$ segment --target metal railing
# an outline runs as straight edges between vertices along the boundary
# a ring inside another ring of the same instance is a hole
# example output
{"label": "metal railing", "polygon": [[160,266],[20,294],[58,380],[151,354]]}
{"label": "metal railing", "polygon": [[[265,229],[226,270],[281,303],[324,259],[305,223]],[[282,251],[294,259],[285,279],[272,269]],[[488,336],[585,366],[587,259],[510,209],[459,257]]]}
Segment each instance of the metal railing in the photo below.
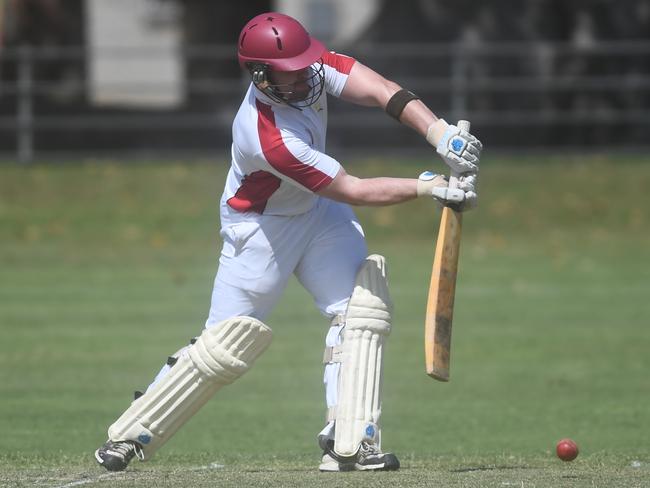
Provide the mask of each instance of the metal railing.
{"label": "metal railing", "polygon": [[[419,94],[436,112],[449,119],[470,118],[474,125],[499,136],[524,127],[550,131],[560,128],[615,130],[634,126],[636,135],[622,142],[650,147],[650,41],[600,42],[585,46],[562,43],[409,44],[360,45],[340,50],[359,59]],[[215,101],[212,111],[190,104],[173,111],[172,117],[159,110],[111,113],[89,105],[81,112],[69,113],[51,107],[46,111],[37,110],[36,98],[47,96],[56,83],[39,79],[37,69],[40,63],[84,62],[90,54],[85,48],[41,48],[25,46],[11,49],[6,47],[0,54],[3,65],[13,62],[15,77],[10,79],[5,76],[0,89],[0,106],[11,107],[13,113],[0,113],[0,150],[5,152],[13,150],[19,162],[30,162],[41,149],[36,142],[38,132],[60,133],[64,132],[174,130],[210,131],[216,128],[228,131],[246,83],[238,74],[185,80],[183,86],[187,100],[196,95]],[[368,110],[352,110],[337,103],[330,114],[330,133],[359,131],[358,141],[377,140],[377,130],[392,131],[395,123]],[[187,47],[180,55],[186,63],[235,63],[235,47],[230,45]],[[116,48],[92,51],[96,56],[146,58],[162,54],[154,49]],[[167,87],[155,80],[138,85],[125,84],[124,88],[149,92]],[[83,94],[88,87],[85,78],[68,83],[68,87]],[[372,132],[365,140],[362,134],[363,130]],[[120,83],[113,83],[113,89],[120,89]]]}

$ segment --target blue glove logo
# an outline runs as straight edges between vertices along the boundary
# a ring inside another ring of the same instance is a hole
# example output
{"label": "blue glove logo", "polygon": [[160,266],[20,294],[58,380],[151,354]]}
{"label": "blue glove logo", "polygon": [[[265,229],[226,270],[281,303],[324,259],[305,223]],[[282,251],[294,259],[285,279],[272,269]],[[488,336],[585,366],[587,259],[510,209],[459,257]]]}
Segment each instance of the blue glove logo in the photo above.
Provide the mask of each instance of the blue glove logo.
{"label": "blue glove logo", "polygon": [[452,140],[451,145],[452,148],[454,152],[459,153],[460,153],[464,145],[464,141],[460,138],[456,138]]}

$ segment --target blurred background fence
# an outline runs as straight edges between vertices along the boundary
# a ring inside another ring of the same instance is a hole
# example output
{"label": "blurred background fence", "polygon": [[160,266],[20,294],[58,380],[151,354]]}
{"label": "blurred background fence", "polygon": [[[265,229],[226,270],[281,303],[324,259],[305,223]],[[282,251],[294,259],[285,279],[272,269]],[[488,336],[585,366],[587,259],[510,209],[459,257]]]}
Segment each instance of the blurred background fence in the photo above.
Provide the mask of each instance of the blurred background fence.
{"label": "blurred background fence", "polygon": [[[632,0],[486,2],[480,6],[458,1],[454,10],[438,1],[397,2],[370,0],[349,5],[340,1],[217,2],[170,0],[16,0],[2,3],[3,46],[0,58],[0,152],[24,162],[61,152],[125,152],[166,153],[173,151],[210,152],[228,150],[231,123],[249,81],[237,66],[235,42],[240,28],[251,15],[275,8],[296,16],[333,49],[355,57],[418,94],[437,114],[449,120],[469,117],[477,133],[493,147],[534,149],[607,148],[644,149],[650,147],[650,1]],[[357,108],[332,100],[328,138],[331,152],[341,147],[369,152],[402,151],[423,147],[417,135],[396,128],[396,123],[375,109]]]}

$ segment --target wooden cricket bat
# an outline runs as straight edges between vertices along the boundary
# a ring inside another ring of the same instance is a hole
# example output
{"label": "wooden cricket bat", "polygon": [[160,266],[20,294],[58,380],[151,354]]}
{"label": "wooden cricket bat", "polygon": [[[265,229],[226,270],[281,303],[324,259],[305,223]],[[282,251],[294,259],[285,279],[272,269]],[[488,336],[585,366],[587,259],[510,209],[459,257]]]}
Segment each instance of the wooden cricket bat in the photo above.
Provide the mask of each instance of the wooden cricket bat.
{"label": "wooden cricket bat", "polygon": [[[455,292],[462,226],[462,214],[446,205],[443,209],[436,247],[428,296],[425,325],[425,362],[427,374],[433,378],[442,381],[449,381],[451,337]],[[452,172],[449,181],[449,188],[458,188],[458,175]],[[462,120],[456,125],[460,128],[469,132],[470,122]]]}

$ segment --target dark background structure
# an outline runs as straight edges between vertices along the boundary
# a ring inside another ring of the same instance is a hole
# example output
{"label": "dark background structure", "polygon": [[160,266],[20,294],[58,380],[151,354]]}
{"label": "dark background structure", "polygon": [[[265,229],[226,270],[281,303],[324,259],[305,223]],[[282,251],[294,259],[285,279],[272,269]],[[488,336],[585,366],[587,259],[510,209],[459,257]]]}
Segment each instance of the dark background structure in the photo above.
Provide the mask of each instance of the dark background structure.
{"label": "dark background structure", "polygon": [[[373,20],[353,41],[329,47],[349,54],[418,93],[439,115],[449,119],[470,118],[481,135],[495,147],[521,148],[610,147],[647,147],[650,142],[650,0],[494,0],[486,2],[429,0],[409,1],[384,0]],[[88,102],[84,0],[12,0],[6,2],[2,33],[0,104],[0,152],[11,154],[18,149],[20,131],[29,125],[29,141],[35,151],[152,150],[210,151],[228,146],[231,120],[245,88],[245,80],[236,60],[236,39],[242,25],[255,14],[275,8],[271,1],[156,0],[160,5],[176,3],[181,6],[186,94],[182,105],[169,110],[96,106]],[[331,146],[387,149],[400,149],[418,145],[417,135],[395,130],[395,123],[375,111],[332,101],[329,138]],[[30,83],[21,82],[21,64],[29,55]],[[28,116],[21,119],[25,97],[29,91]],[[138,47],[134,45],[130,55],[138,56]]]}

